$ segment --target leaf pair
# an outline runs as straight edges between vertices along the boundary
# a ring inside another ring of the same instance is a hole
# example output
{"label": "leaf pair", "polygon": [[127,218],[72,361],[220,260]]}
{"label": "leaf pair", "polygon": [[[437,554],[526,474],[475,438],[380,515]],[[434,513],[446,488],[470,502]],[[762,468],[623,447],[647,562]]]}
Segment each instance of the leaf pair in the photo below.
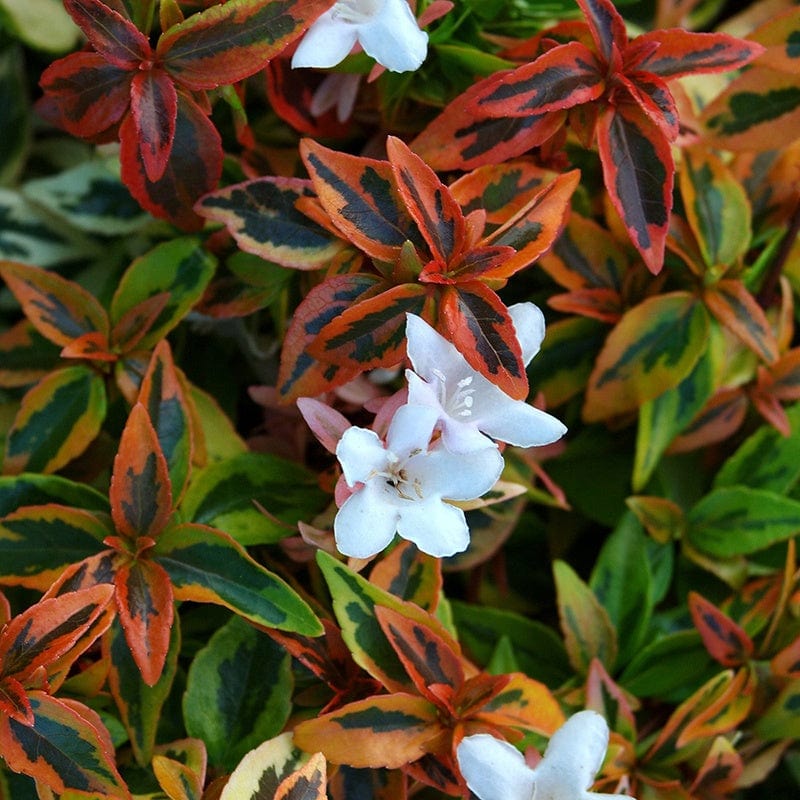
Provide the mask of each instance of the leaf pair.
{"label": "leaf pair", "polygon": [[45,94],[39,105],[42,112],[74,135],[98,141],[120,138],[123,181],[144,209],[187,230],[198,230],[204,222],[191,209],[197,199],[215,187],[222,171],[222,141],[210,119],[206,91],[241,80],[257,72],[331,4],[328,0],[286,3],[273,0],[236,0],[196,13],[184,20],[176,4],[161,8],[161,34],[154,46],[116,3],[113,7],[99,0],[66,0],[65,7],[91,44],[93,50],[77,52],[53,63],[42,75],[41,84]]}

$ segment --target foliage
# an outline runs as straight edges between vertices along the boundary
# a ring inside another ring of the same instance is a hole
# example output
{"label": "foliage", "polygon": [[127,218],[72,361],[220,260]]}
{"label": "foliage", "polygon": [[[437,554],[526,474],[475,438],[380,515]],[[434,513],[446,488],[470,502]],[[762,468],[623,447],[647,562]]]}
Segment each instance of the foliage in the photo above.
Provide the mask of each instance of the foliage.
{"label": "foliage", "polygon": [[[225,0],[0,0],[0,799],[323,800],[470,797],[470,785],[488,793],[486,735],[525,789],[658,800],[721,800],[795,795],[800,785],[800,344],[796,330],[800,284],[800,10],[790,0],[645,2],[497,0]],[[299,68],[346,52],[331,68]]]}

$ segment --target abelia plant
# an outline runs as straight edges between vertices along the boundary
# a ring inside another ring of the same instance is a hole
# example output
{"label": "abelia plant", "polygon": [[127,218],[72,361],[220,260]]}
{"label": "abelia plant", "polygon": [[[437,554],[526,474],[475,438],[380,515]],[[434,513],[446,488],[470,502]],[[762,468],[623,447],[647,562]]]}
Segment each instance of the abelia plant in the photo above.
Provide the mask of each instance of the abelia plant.
{"label": "abelia plant", "polygon": [[297,800],[516,799],[746,800],[797,796],[800,689],[800,345],[796,323],[800,282],[800,11],[790,0],[661,0],[653,2],[497,0],[0,0],[0,800]]}

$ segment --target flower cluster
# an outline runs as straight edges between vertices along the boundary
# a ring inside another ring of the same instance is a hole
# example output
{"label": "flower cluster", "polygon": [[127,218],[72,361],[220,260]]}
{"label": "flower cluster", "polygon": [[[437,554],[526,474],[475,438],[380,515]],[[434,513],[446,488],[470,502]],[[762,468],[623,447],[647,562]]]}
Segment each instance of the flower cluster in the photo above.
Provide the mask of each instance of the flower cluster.
{"label": "flower cluster", "polygon": [[586,710],[574,714],[558,729],[549,742],[543,758],[535,768],[528,767],[521,753],[510,744],[487,734],[478,734],[465,737],[458,746],[457,755],[460,769],[470,790],[481,800],[625,800],[625,795],[593,793],[589,791],[604,760],[609,740],[609,730],[605,719],[596,711]]}
{"label": "flower cluster", "polygon": [[[418,316],[407,314],[407,354],[412,367],[405,372],[408,383],[406,401],[395,410],[383,440],[374,430],[353,426],[343,432],[335,449],[346,487],[339,497],[345,496],[333,523],[337,550],[351,557],[368,558],[382,551],[396,534],[415,543],[422,552],[445,558],[468,548],[469,532],[464,511],[452,502],[475,500],[493,488],[505,465],[497,442],[527,447],[549,444],[559,439],[567,430],[559,420],[521,400],[514,400],[470,367],[458,350]],[[526,366],[538,351],[545,332],[542,312],[533,303],[521,303],[509,309]]]}

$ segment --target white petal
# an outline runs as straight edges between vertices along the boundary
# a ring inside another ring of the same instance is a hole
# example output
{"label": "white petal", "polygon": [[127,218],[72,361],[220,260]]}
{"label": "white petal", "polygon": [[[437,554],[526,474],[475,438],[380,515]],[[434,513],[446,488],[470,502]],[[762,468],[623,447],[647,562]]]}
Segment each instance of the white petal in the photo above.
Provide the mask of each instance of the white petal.
{"label": "white petal", "polygon": [[483,431],[495,439],[510,444],[522,447],[542,446],[557,441],[566,433],[567,429],[563,423],[553,416],[522,401],[516,401],[504,396],[502,403],[498,402],[496,409],[491,415],[484,416],[485,412],[475,419],[475,424]]}
{"label": "white petal", "polygon": [[436,409],[438,414],[442,415],[444,413],[435,388],[432,384],[422,378],[410,369],[405,369],[405,375],[408,385],[408,403],[416,405],[427,406]]}
{"label": "white petal", "polygon": [[470,500],[480,497],[492,488],[502,472],[504,461],[496,445],[491,446],[470,453],[466,456],[453,453],[440,446],[426,455],[409,460],[406,470],[410,478],[418,477],[426,496],[434,493],[440,497],[452,500]]}
{"label": "white petal", "polygon": [[358,39],[367,54],[391,71],[400,72],[415,70],[423,63],[427,54],[427,34],[421,30],[406,0],[384,0],[382,8],[373,19],[358,26]]}
{"label": "white petal", "polygon": [[455,454],[464,455],[470,454],[488,447],[497,447],[492,439],[482,433],[474,422],[467,423],[461,422],[450,416],[444,416],[442,420],[442,441],[447,449]]}
{"label": "white petal", "polygon": [[353,487],[357,482],[366,482],[374,473],[384,471],[388,461],[388,455],[375,431],[353,426],[344,432],[336,448],[336,455],[342,467],[345,478],[349,486]]}
{"label": "white petal", "polygon": [[545,321],[543,313],[535,304],[528,302],[513,305],[508,308],[522,352],[523,363],[527,366],[539,350],[545,334]]}
{"label": "white petal", "polygon": [[392,540],[397,529],[398,512],[396,507],[386,502],[385,497],[371,485],[367,485],[349,497],[338,511],[334,521],[334,532],[337,549],[344,555],[359,558],[368,558],[382,551]]}
{"label": "white petal", "polygon": [[487,734],[477,734],[463,738],[457,749],[457,757],[460,770],[465,779],[470,790],[482,800],[532,800],[534,787],[533,772],[525,764],[522,754],[507,742],[495,738]]}
{"label": "white petal", "polygon": [[387,434],[387,449],[400,458],[404,458],[416,451],[426,451],[435,425],[438,418],[438,412],[434,409],[427,406],[407,404],[397,409],[389,426]]}
{"label": "white petal", "polygon": [[462,510],[438,500],[430,502],[407,502],[399,511],[400,516],[397,526],[397,531],[400,536],[414,543],[423,552],[435,557],[448,557],[466,549],[469,544],[469,530]]}
{"label": "white petal", "polygon": [[555,733],[548,744],[544,757],[533,772],[536,788],[533,800],[571,800],[584,797],[584,793],[591,787],[605,757],[609,736],[608,724],[600,714],[590,709],[573,715]]}
{"label": "white petal", "polygon": [[430,383],[435,383],[437,371],[451,381],[456,382],[466,375],[474,372],[463,357],[454,346],[437,332],[421,318],[412,314],[406,314],[407,324],[406,328],[407,338],[407,353],[416,373]]}
{"label": "white petal", "polygon": [[358,27],[339,19],[334,19],[332,8],[320,16],[310,27],[303,37],[292,58],[292,67],[315,67],[324,68],[334,66],[342,61],[350,52],[357,41]]}

